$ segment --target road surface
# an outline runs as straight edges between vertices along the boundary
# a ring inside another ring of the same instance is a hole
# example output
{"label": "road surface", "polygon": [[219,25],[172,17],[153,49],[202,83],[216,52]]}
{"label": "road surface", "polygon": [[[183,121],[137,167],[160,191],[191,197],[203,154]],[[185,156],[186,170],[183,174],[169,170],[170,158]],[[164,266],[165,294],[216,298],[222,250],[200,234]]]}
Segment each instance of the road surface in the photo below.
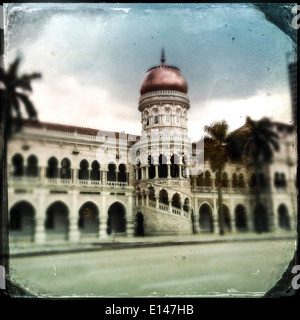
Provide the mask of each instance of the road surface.
{"label": "road surface", "polygon": [[27,257],[15,257],[10,259],[11,273],[11,280],[26,289],[30,292],[41,297],[165,297],[218,297],[222,296],[243,297],[258,297],[264,295],[280,279],[288,264],[292,260],[295,249],[295,240],[236,242],[209,244],[175,245],[162,247],[140,248],[46,255]]}

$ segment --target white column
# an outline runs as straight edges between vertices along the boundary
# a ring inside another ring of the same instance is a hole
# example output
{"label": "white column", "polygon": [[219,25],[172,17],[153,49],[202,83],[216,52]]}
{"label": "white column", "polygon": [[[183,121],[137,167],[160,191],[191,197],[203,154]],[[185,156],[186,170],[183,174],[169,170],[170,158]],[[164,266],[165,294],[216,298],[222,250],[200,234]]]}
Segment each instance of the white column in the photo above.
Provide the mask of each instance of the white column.
{"label": "white column", "polygon": [[169,214],[172,214],[172,200],[168,200],[168,210]]}
{"label": "white column", "polygon": [[108,197],[109,193],[110,192],[102,192],[101,195],[101,207],[100,218],[99,237],[101,240],[107,238],[107,231],[106,233],[107,228],[107,224],[108,214],[106,208],[106,198]]}
{"label": "white column", "polygon": [[194,225],[195,231],[197,234],[201,232],[199,224],[199,218],[198,201],[196,197],[195,196],[194,203]]}
{"label": "white column", "polygon": [[127,236],[132,237],[134,236],[134,231],[135,233],[134,226],[134,220],[132,204],[133,202],[132,195],[129,195],[128,198],[128,210],[126,220],[126,232]]}
{"label": "white column", "polygon": [[155,177],[157,180],[158,176],[158,164],[155,164]]}
{"label": "white column", "polygon": [[45,183],[46,175],[46,169],[48,168],[44,167],[40,167],[40,170],[39,179],[42,184]]}
{"label": "white column", "polygon": [[216,198],[214,196],[213,203],[213,222],[214,232],[215,234],[219,234],[219,222],[217,208],[216,202]]}
{"label": "white column", "polygon": [[79,169],[72,169],[72,180],[73,184],[77,184],[78,180],[78,173]]}
{"label": "white column", "polygon": [[38,210],[36,214],[36,223],[34,237],[34,242],[37,244],[45,244],[46,240],[46,236],[45,225],[46,214],[44,206],[45,200],[45,195],[48,191],[41,189],[37,190],[37,191],[39,195],[38,208]]}
{"label": "white column", "polygon": [[167,164],[167,178],[171,178],[170,169],[170,164]]}
{"label": "white column", "polygon": [[159,195],[155,196],[156,204],[156,209],[159,209],[159,196],[157,196]]}
{"label": "white column", "polygon": [[149,165],[146,165],[145,168],[145,178],[148,179],[149,179]]}
{"label": "white column", "polygon": [[180,164],[178,165],[179,173],[179,177],[181,180],[182,176],[182,164]]}
{"label": "white column", "polygon": [[182,203],[180,206],[180,214],[183,218],[184,216],[184,210],[183,209],[184,205]]}
{"label": "white column", "polygon": [[79,213],[77,205],[79,193],[79,191],[75,190],[73,190],[72,193],[72,202],[70,215],[69,220],[69,241],[71,242],[75,242],[75,243],[79,242],[80,238],[80,232],[78,228],[78,225]]}

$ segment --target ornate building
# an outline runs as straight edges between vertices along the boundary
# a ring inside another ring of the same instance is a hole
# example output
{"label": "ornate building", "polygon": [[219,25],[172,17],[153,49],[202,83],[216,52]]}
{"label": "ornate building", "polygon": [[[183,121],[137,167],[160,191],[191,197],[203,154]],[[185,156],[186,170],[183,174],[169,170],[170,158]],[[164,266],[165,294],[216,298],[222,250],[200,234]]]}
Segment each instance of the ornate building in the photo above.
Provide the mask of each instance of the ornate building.
{"label": "ornate building", "polygon": [[267,207],[264,202],[258,207],[253,204],[253,173],[243,165],[228,163],[222,177],[218,177],[202,159],[203,150],[189,140],[187,122],[190,105],[187,84],[179,69],[165,64],[164,54],[162,54],[161,64],[148,70],[141,84],[138,109],[141,113],[142,136],[48,123],[26,122],[21,132],[14,136],[8,147],[9,204],[10,242],[16,244],[22,241],[30,241],[40,244],[46,244],[50,241],[62,241],[79,242],[105,239],[112,234],[128,236],[180,234],[219,232],[216,179],[222,180],[225,232],[240,232],[255,231],[262,225],[262,231],[292,230],[296,220],[296,191],[295,182],[296,160],[293,129],[291,125],[273,122],[274,129],[280,134],[281,147],[274,160],[261,176],[259,181],[268,185],[268,195],[272,201]]}

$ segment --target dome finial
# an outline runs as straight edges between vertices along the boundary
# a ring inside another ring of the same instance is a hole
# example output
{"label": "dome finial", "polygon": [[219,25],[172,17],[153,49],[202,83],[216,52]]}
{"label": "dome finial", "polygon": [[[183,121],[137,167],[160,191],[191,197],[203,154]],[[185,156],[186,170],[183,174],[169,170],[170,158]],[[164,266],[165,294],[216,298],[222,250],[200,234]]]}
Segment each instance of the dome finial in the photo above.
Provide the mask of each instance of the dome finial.
{"label": "dome finial", "polygon": [[165,61],[165,56],[164,49],[162,49],[161,61],[162,65],[164,65],[166,60]]}

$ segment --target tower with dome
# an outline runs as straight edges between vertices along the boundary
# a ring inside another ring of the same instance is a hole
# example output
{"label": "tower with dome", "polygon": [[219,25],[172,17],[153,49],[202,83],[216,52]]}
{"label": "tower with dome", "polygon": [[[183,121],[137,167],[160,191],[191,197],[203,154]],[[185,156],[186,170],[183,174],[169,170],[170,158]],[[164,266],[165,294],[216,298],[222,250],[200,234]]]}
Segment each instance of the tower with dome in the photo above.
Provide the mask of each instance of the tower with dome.
{"label": "tower with dome", "polygon": [[[92,242],[106,240],[113,235],[124,237],[219,233],[219,214],[216,175],[201,157],[201,149],[197,155],[197,144],[188,138],[188,114],[190,107],[187,82],[177,67],[167,65],[164,52],[162,50],[161,63],[147,71],[141,83],[138,109],[141,115],[142,134],[139,136],[116,131],[109,131],[51,123],[25,121],[22,130],[12,138],[8,146],[8,194],[10,243],[15,246],[22,245],[26,242],[40,245],[54,242]],[[257,230],[263,223],[263,231],[278,232],[292,230],[296,217],[296,194],[295,190],[296,162],[293,127],[288,124],[273,122],[273,127],[280,137],[281,148],[274,156],[274,161],[265,172],[264,180],[269,186],[268,192],[272,200],[272,213],[262,204],[257,208],[253,206],[252,195],[253,170],[235,163],[227,163],[222,176],[223,200],[224,228],[226,233],[240,235]]]}

